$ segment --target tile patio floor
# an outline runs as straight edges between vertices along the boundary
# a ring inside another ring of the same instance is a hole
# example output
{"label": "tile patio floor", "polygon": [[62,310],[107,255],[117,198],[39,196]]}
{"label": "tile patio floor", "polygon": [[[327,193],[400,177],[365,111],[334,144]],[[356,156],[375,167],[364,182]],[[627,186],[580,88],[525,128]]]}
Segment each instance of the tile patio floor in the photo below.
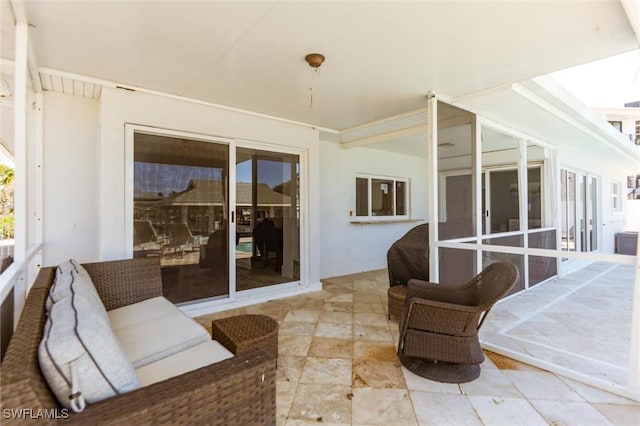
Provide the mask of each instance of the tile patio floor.
{"label": "tile patio floor", "polygon": [[199,317],[198,322],[210,329],[211,319],[244,313],[259,313],[271,316],[280,323],[277,381],[277,425],[325,424],[330,425],[550,425],[640,425],[640,404],[492,353],[487,353],[480,378],[467,384],[444,384],[423,379],[401,367],[395,349],[398,337],[398,319],[387,320],[387,301],[388,277],[385,269],[323,280],[323,291]]}

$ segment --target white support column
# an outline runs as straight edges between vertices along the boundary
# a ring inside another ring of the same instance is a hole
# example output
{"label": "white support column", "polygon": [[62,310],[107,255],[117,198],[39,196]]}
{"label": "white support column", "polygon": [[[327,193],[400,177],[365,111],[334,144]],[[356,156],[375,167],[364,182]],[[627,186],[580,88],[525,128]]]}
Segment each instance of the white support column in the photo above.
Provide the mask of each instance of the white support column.
{"label": "white support column", "polygon": [[[485,212],[482,206],[482,124],[482,120],[474,113],[471,124],[472,159],[472,188],[474,212],[473,216],[475,224],[475,232],[477,244],[482,245],[482,225],[485,218]],[[480,272],[483,266],[482,261],[482,250],[476,250],[476,273]]]}
{"label": "white support column", "polygon": [[14,149],[15,155],[14,195],[15,221],[15,252],[14,257],[16,261],[23,261],[25,257],[27,242],[26,234],[27,230],[26,221],[27,159],[27,78],[28,74],[27,61],[28,25],[20,23],[16,25],[14,75],[15,86],[14,91],[14,135],[15,145]]}
{"label": "white support column", "polygon": [[[27,106],[28,51],[28,25],[24,22],[17,22],[15,30],[14,82],[14,146],[15,160],[14,183],[14,260],[18,265],[25,261],[28,241],[27,228],[28,211],[27,198]],[[14,289],[14,312],[16,317],[22,312],[26,296],[26,278],[24,272],[16,281]],[[15,318],[13,323],[17,324],[19,317]]]}
{"label": "white support column", "polygon": [[[561,193],[562,191],[561,170],[559,166],[556,152],[554,152],[550,158],[550,162],[552,169],[549,174],[555,179],[555,187],[552,182],[550,186],[554,192],[550,195],[555,199],[554,214],[554,220],[553,225],[556,229],[556,250],[562,250],[562,217],[563,217]],[[556,261],[558,276],[562,277],[563,273],[562,261],[562,257],[557,257]]]}
{"label": "white support column", "polygon": [[[527,149],[527,141],[524,139],[520,139],[518,143],[519,152],[518,169],[519,204],[519,231],[525,231],[523,237],[523,246],[525,249],[525,253],[528,246],[528,184]],[[523,257],[523,269],[521,272],[525,285],[526,290],[529,286],[529,267],[528,256],[526,253]]]}
{"label": "white support column", "polygon": [[[43,112],[43,96],[42,91],[36,91],[32,107],[33,111],[31,118],[33,121],[33,135],[27,139],[29,145],[33,145],[33,148],[29,150],[31,155],[28,159],[29,174],[30,178],[28,184],[29,197],[28,228],[32,234],[29,236],[28,247],[42,247],[43,241],[44,188],[43,173],[43,151],[44,147]],[[43,254],[41,249],[35,253],[28,266],[27,294],[33,284],[38,273],[43,263]]]}
{"label": "white support column", "polygon": [[429,280],[432,282],[439,282],[439,252],[437,240],[439,240],[438,229],[439,216],[438,207],[438,148],[437,144],[438,140],[437,135],[438,124],[437,105],[437,98],[435,94],[431,92],[427,96],[427,124],[428,128],[427,133],[427,145],[428,195],[429,205],[428,209],[429,213],[429,245],[430,249],[429,258]]}
{"label": "white support column", "polygon": [[633,399],[640,402],[640,238],[638,238],[636,252],[635,279],[632,314],[631,325],[630,348],[630,358],[628,384],[628,389]]}

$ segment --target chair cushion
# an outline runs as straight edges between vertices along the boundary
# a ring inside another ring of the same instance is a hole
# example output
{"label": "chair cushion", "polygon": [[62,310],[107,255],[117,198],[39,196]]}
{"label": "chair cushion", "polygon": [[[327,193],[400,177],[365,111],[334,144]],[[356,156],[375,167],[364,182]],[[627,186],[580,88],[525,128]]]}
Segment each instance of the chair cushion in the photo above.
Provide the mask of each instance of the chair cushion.
{"label": "chair cushion", "polygon": [[[137,368],[166,357],[211,339],[204,327],[185,315],[174,306],[173,309],[164,311],[165,306],[160,309],[165,312],[160,316],[155,316],[150,309],[154,306],[165,305],[161,302],[153,299],[150,299],[128,306],[126,310],[111,314],[119,328],[113,330],[134,366]],[[139,313],[137,307],[141,308]]]}
{"label": "chair cushion", "polygon": [[63,406],[78,412],[84,410],[85,403],[92,403],[139,388],[139,382],[133,366],[113,332],[108,321],[95,308],[95,303],[81,294],[73,292],[68,296],[58,300],[50,306],[48,318],[45,324],[43,335],[38,351],[39,362],[43,375],[56,397]]}
{"label": "chair cushion", "polygon": [[458,286],[434,283],[414,279],[408,281],[407,303],[411,298],[417,298],[454,304],[458,304],[468,306],[475,306],[477,303],[477,295],[474,287],[465,288]]}
{"label": "chair cushion", "polygon": [[57,267],[54,281],[49,292],[49,296],[46,303],[47,312],[51,309],[52,304],[72,294],[79,294],[92,303],[96,312],[107,321],[109,321],[107,313],[89,274],[77,261],[70,259],[69,261],[62,263]]}
{"label": "chair cushion", "polygon": [[164,297],[159,296],[154,298],[149,299],[130,305],[123,306],[109,311],[107,313],[110,320],[112,329],[117,330],[129,327],[136,324],[152,321],[157,318],[173,314],[177,311],[176,306]]}
{"label": "chair cushion", "polygon": [[142,386],[146,386],[200,368],[233,357],[233,354],[216,341],[209,340],[159,360],[145,365],[135,370]]}

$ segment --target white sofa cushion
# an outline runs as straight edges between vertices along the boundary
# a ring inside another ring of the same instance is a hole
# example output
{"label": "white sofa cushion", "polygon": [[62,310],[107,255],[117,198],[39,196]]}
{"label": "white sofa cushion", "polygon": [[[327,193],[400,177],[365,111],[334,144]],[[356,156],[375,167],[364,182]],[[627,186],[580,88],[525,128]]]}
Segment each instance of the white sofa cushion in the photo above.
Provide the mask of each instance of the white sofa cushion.
{"label": "white sofa cushion", "polygon": [[56,268],[56,272],[53,284],[49,292],[49,296],[46,303],[47,310],[50,310],[52,304],[66,297],[68,297],[73,293],[80,294],[94,305],[95,312],[99,314],[107,321],[109,321],[108,315],[89,274],[77,261],[70,259],[69,261],[62,263]]}
{"label": "white sofa cushion", "polygon": [[184,314],[174,306],[170,313],[167,309],[160,317],[154,315],[149,311],[160,302],[148,299],[152,301],[144,301],[129,305],[128,309],[112,315],[120,327],[113,330],[135,368],[137,368],[166,357],[211,339],[209,333],[199,324]]}
{"label": "white sofa cushion", "polygon": [[218,342],[213,340],[209,340],[157,361],[144,365],[136,370],[141,386],[145,386],[168,379],[229,358],[234,357],[233,353],[229,351]]}
{"label": "white sofa cushion", "polygon": [[39,362],[43,374],[54,394],[62,405],[75,411],[83,411],[86,402],[92,403],[139,388],[139,381],[132,365],[109,324],[95,309],[94,303],[81,294],[72,293],[71,295],[58,300],[51,305],[38,352]]}
{"label": "white sofa cushion", "polygon": [[159,296],[136,303],[111,310],[107,312],[113,330],[117,330],[129,327],[133,325],[151,321],[157,318],[173,314],[177,311],[176,306],[164,297]]}

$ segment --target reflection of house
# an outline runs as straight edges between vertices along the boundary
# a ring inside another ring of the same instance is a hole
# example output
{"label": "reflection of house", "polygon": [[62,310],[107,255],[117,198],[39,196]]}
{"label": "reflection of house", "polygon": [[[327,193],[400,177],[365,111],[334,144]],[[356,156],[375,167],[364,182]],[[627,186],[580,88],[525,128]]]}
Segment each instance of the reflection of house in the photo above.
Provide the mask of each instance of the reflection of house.
{"label": "reflection of house", "polygon": [[[193,233],[207,235],[212,231],[220,228],[221,224],[225,219],[224,211],[228,203],[227,195],[224,189],[224,183],[220,181],[194,179],[189,181],[186,189],[163,198],[158,196],[154,197],[145,194],[135,195],[135,214],[137,218],[151,220],[161,233],[163,223],[186,222]],[[258,183],[255,190],[257,217],[284,217],[286,209],[291,207],[291,197],[273,190],[265,183]],[[237,182],[236,187],[236,204],[240,223],[240,217],[249,217],[252,210],[254,193],[252,184],[247,182]]]}

